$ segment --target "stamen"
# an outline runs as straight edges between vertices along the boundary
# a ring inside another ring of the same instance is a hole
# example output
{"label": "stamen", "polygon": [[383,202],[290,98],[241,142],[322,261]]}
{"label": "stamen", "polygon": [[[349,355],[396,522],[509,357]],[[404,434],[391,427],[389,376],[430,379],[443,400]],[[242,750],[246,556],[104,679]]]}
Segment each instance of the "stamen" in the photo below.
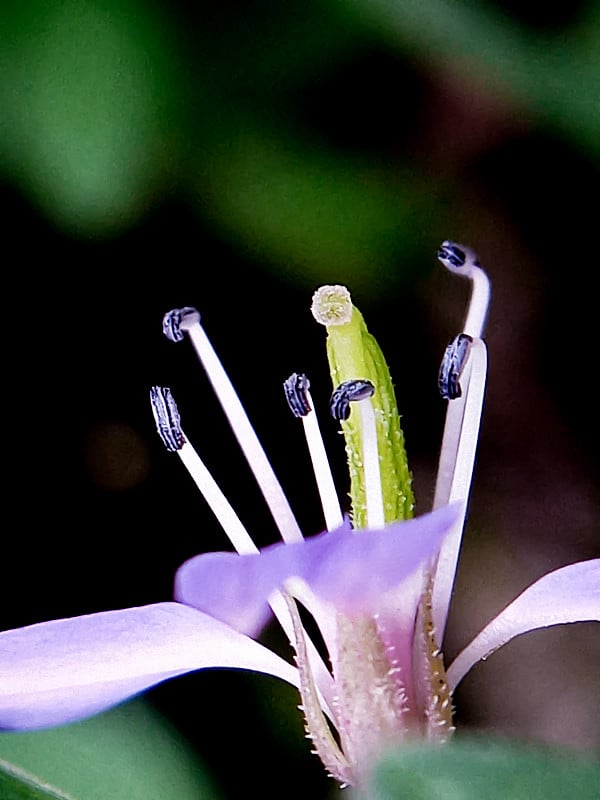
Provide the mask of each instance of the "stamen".
{"label": "stamen", "polygon": [[168,339],[174,342],[178,342],[184,339],[184,331],[188,330],[191,325],[199,323],[200,317],[198,310],[192,307],[185,307],[181,309],[174,309],[163,316],[163,332]]}
{"label": "stamen", "polygon": [[150,393],[151,405],[158,433],[162,440],[167,450],[171,452],[180,451],[186,441],[181,430],[179,412],[176,404],[172,396],[170,389],[166,387],[152,387]]}
{"label": "stamen", "polygon": [[341,384],[333,392],[330,402],[330,409],[333,417],[338,420],[347,420],[350,415],[350,402],[357,402],[361,417],[362,438],[361,438],[366,510],[367,508],[367,526],[371,528],[384,528],[385,518],[377,436],[376,419],[373,407],[370,399],[376,390],[370,381],[362,379],[352,379]]}
{"label": "stamen", "polygon": [[327,529],[333,530],[341,526],[343,522],[343,516],[316,414],[313,408],[312,399],[309,391],[310,383],[306,375],[294,373],[284,382],[285,396],[291,411],[297,417],[301,417],[305,436],[321,501]]}
{"label": "stamen", "polygon": [[474,466],[484,397],[487,366],[487,352],[482,339],[474,339],[465,372],[466,389],[463,397],[448,406],[446,427],[443,441],[442,450],[455,447],[452,465],[445,466],[442,452],[434,503],[434,508],[456,501],[462,501],[460,515],[451,533],[447,536],[441,549],[436,570],[433,593],[433,604],[434,624],[441,640],[443,636],[459,554]]}
{"label": "stamen", "polygon": [[337,387],[331,395],[330,404],[330,411],[332,416],[339,421],[348,419],[350,415],[350,403],[372,397],[375,391],[372,382],[361,379],[352,379],[344,382]]}
{"label": "stamen", "polygon": [[443,398],[451,400],[459,398],[462,393],[460,382],[460,378],[466,362],[471,344],[473,340],[471,336],[461,333],[448,345],[444,354],[440,368],[438,379],[438,387]]}
{"label": "stamen", "polygon": [[472,288],[469,308],[462,332],[474,338],[482,337],[488,310],[490,291],[489,279],[482,268],[475,252],[469,247],[445,239],[437,252],[437,258],[447,269],[456,274],[469,278],[472,283]]}
{"label": "stamen", "polygon": [[176,451],[219,522],[234,548],[239,554],[248,554],[260,552],[233,508],[196,451],[184,435],[180,426],[180,415],[175,401],[169,389],[162,387],[151,387],[150,398],[159,434],[168,451]]}
{"label": "stamen", "polygon": [[288,501],[237,394],[225,370],[200,323],[200,316],[193,308],[175,309],[164,316],[163,329],[168,338],[174,341],[180,341],[181,331],[187,332],[201,362],[265,499],[283,540],[289,543],[303,540],[302,534]]}
{"label": "stamen", "polygon": [[442,264],[451,271],[470,278],[473,283],[469,307],[463,330],[447,348],[440,371],[439,382],[442,395],[453,401],[448,404],[434,499],[433,509],[455,501],[461,501],[461,514],[451,533],[445,540],[437,560],[432,600],[434,625],[440,641],[443,637],[459,554],[474,466],[485,388],[487,365],[487,354],[485,345],[481,338],[487,314],[490,292],[489,280],[480,265],[476,255],[470,248],[445,240],[436,255]]}
{"label": "stamen", "polygon": [[449,240],[445,240],[440,246],[437,253],[438,258],[450,271],[459,271],[471,264],[478,264],[477,258],[471,249],[453,242]]}
{"label": "stamen", "polygon": [[308,391],[310,387],[310,383],[306,375],[302,374],[294,373],[284,382],[284,390],[286,399],[289,407],[295,417],[299,418],[308,415],[312,409],[308,401]]}
{"label": "stamen", "polygon": [[[236,551],[242,555],[259,553],[259,550],[233,508],[196,451],[181,431],[179,411],[169,388],[153,386],[150,393],[152,407],[160,437],[168,450],[177,452],[182,462],[199,489]],[[319,688],[329,706],[333,691],[332,679],[313,642],[307,637],[308,657],[317,677]],[[276,592],[269,599],[269,605],[290,640],[293,636],[293,626],[286,601],[280,593]],[[171,447],[172,442],[181,443],[176,447]],[[172,420],[172,426],[165,430],[170,424],[168,420]]]}

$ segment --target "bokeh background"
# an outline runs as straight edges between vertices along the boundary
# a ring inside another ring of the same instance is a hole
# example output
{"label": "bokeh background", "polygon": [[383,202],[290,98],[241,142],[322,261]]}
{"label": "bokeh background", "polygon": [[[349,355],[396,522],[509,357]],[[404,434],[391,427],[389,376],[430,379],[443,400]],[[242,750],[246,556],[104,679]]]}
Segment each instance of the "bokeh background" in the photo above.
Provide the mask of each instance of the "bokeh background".
{"label": "bokeh background", "polygon": [[[441,239],[452,238],[475,247],[492,280],[493,292],[487,335],[491,368],[470,514],[445,652],[451,658],[494,613],[543,572],[600,553],[597,397],[597,241],[600,174],[600,2],[562,3],[443,0],[257,0],[185,3],[135,0],[3,0],[0,16],[0,196],[4,247],[4,509],[0,625],[6,628],[52,618],[169,599],[176,566],[196,552],[227,548],[227,541],[176,457],[165,452],[154,430],[147,394],[152,383],[171,386],[188,432],[261,546],[275,540],[275,530],[188,343],[175,346],[161,335],[161,315],[172,307],[195,304],[243,399],[307,534],[323,527],[299,428],[284,405],[281,383],[293,370],[310,374],[315,401],[325,410],[330,387],[322,331],[309,312],[311,293],[322,283],[345,282],[388,357],[403,418],[420,513],[430,508],[445,408],[435,386],[442,349],[460,328],[469,287],[440,268],[434,254]],[[187,737],[224,798],[250,795],[327,798],[336,793],[305,741],[294,692],[265,677],[213,672],[177,679],[149,693],[150,702]],[[515,641],[469,675],[456,693],[458,730],[487,732],[596,752],[600,750],[599,626],[582,624],[539,632]],[[347,491],[341,440],[332,422],[325,431],[343,499]]]}

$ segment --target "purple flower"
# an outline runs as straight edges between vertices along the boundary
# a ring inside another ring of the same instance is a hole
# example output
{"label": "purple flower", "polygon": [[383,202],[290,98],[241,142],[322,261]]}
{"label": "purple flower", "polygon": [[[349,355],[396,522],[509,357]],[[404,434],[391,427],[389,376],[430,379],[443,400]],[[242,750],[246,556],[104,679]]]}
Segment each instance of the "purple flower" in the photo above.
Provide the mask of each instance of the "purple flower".
{"label": "purple flower", "polygon": [[[278,677],[299,688],[309,735],[328,772],[343,784],[359,784],[374,756],[388,743],[416,738],[442,743],[453,732],[451,693],[472,666],[515,637],[538,628],[565,623],[600,620],[600,559],[572,564],[542,577],[495,617],[445,671],[441,647],[468,500],[485,385],[486,351],[481,338],[490,289],[482,269],[469,249],[446,241],[438,254],[443,264],[473,280],[472,304],[462,332],[447,349],[440,373],[440,389],[449,404],[433,511],[413,519],[409,475],[397,447],[400,434],[391,434],[398,413],[385,395],[385,377],[374,350],[375,374],[351,374],[339,353],[332,356],[342,379],[332,398],[331,410],[343,424],[351,463],[361,464],[353,478],[353,521],[343,516],[332,480],[305,376],[294,375],[284,384],[291,409],[303,421],[328,530],[305,539],[244,410],[193,309],[180,309],[165,316],[165,333],[176,342],[189,335],[263,493],[284,540],[260,551],[181,429],[178,410],[168,389],[154,388],[151,398],[159,432],[168,449],[178,453],[238,552],[197,555],[178,569],[174,601],[47,622],[0,633],[0,729],[29,730],[68,723],[98,713],[156,684],[189,671],[215,667],[253,670]],[[271,613],[277,617],[295,649],[296,664],[289,663],[255,640]],[[326,325],[349,325],[348,297],[337,287],[325,287],[319,296],[338,317]],[[330,666],[324,662],[302,625],[299,605],[313,615],[327,645]],[[397,485],[386,481],[390,471],[399,476]],[[364,325],[356,309],[353,324]],[[384,451],[389,439],[396,450]]]}

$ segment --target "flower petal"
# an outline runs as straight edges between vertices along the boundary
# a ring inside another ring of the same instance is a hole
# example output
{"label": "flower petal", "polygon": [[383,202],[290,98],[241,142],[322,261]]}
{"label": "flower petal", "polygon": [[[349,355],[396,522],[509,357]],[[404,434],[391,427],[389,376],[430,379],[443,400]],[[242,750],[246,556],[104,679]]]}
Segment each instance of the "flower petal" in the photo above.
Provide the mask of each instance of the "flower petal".
{"label": "flower petal", "polygon": [[468,671],[479,661],[486,658],[513,638],[533,630],[559,624],[590,621],[600,621],[600,558],[570,565],[547,574],[529,587],[491,621],[456,658],[446,674],[452,691]]}
{"label": "flower petal", "polygon": [[207,615],[177,603],[168,602],[53,621],[0,633],[0,730],[26,730],[68,723],[102,711],[148,688],[174,676],[198,669],[215,667],[247,669],[275,675],[297,686],[297,670],[263,646]]}
{"label": "flower petal", "polygon": [[376,610],[383,594],[401,583],[437,552],[444,537],[457,519],[459,507],[454,504],[418,518],[393,524],[382,530],[352,531],[347,524],[337,530],[317,535],[298,543],[273,545],[254,555],[240,555],[229,553],[211,553],[197,556],[184,564],[177,572],[175,586],[176,599],[206,612],[244,632],[251,631],[264,611],[266,599],[290,577],[302,577],[317,596],[349,615]]}

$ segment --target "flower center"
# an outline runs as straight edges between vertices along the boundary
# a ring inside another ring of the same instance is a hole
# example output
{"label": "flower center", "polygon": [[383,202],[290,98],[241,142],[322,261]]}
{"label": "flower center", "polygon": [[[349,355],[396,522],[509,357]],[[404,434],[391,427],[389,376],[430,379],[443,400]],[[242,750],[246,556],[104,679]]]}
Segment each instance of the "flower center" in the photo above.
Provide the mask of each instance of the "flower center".
{"label": "flower center", "polygon": [[[340,781],[354,782],[385,743],[415,735],[441,742],[452,729],[452,711],[439,642],[443,635],[469,493],[485,386],[486,350],[481,338],[489,299],[489,282],[471,249],[446,240],[438,251],[438,259],[451,271],[469,278],[472,289],[468,313],[463,328],[446,349],[437,381],[448,406],[433,508],[462,500],[461,515],[439,554],[383,593],[380,610],[351,616],[314,596],[309,584],[291,574],[280,589],[269,597],[270,606],[296,649],[302,700],[310,735],[325,765]],[[329,409],[344,433],[350,476],[351,519],[354,530],[379,529],[414,516],[414,497],[393,385],[384,356],[345,286],[323,286],[315,292],[311,310],[316,320],[327,328],[327,350],[333,386]],[[171,341],[181,341],[187,332],[286,544],[299,543],[304,539],[286,497],[240,401],[193,308],[187,307],[167,313],[162,330]],[[239,553],[257,553],[257,546],[181,429],[179,412],[169,389],[154,387],[150,395],[158,431],[168,450],[177,452]],[[295,372],[284,383],[284,393],[294,417],[301,419],[328,530],[339,528],[344,520],[306,376]],[[301,623],[297,601],[313,612],[328,646],[333,674],[328,670]],[[325,715],[333,722],[340,736],[337,743]]]}

